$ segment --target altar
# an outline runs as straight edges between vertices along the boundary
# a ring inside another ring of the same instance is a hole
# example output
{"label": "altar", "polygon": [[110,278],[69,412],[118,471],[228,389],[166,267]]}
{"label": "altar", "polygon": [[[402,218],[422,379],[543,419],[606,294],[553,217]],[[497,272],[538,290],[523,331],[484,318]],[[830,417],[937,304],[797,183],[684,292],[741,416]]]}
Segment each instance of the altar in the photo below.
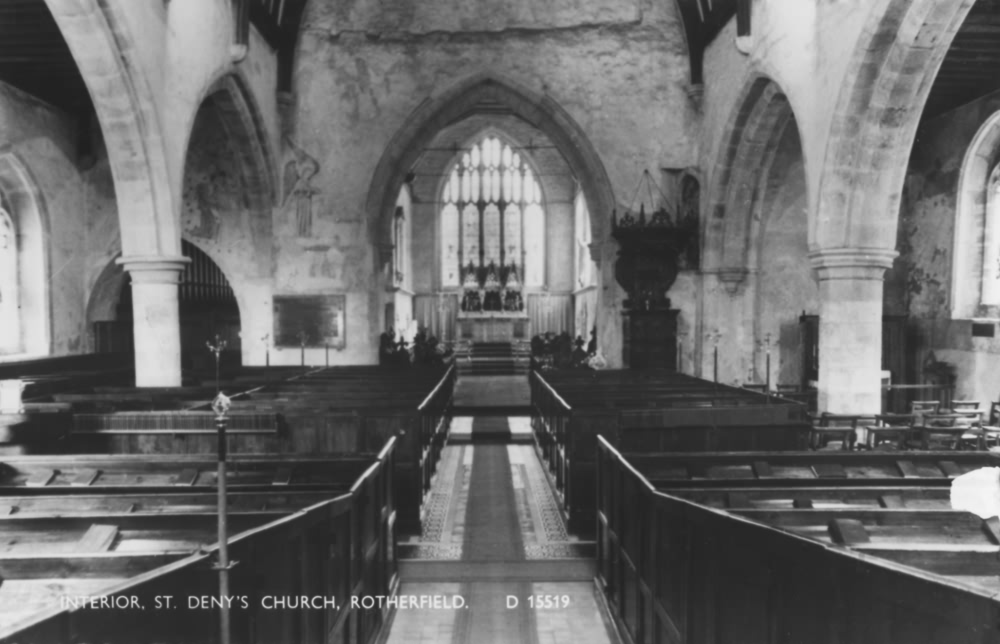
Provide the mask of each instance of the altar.
{"label": "altar", "polygon": [[512,342],[516,340],[529,340],[531,336],[530,329],[530,322],[528,316],[522,312],[486,312],[478,313],[460,312],[457,318],[459,339],[477,342]]}

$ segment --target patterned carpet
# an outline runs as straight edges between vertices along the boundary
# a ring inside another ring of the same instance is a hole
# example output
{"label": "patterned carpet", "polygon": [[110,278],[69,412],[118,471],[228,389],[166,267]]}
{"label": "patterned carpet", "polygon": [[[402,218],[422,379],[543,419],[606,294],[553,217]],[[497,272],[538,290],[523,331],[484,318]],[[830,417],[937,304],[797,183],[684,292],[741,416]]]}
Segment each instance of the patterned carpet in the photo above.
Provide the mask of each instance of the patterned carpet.
{"label": "patterned carpet", "polygon": [[[444,448],[433,485],[424,506],[422,535],[398,546],[399,558],[410,567],[410,576],[403,576],[399,593],[405,595],[456,595],[465,603],[460,609],[396,611],[387,644],[564,644],[619,644],[612,625],[598,603],[592,579],[593,542],[581,542],[568,533],[555,495],[532,444],[486,444],[469,440],[478,430],[493,433],[520,431],[530,436],[526,422],[477,416],[471,423],[456,419],[455,425],[466,438],[464,443],[450,443]],[[558,598],[558,604],[546,609],[531,606],[532,597]],[[582,563],[585,577],[576,576]]]}
{"label": "patterned carpet", "polygon": [[[503,554],[509,561],[586,558],[592,556],[592,544],[583,543],[568,533],[555,496],[533,447],[526,445],[448,445],[443,451],[437,475],[424,509],[422,535],[398,546],[400,557],[406,559],[483,561],[484,552],[494,542],[493,535],[503,534],[505,539],[519,541],[519,551]],[[473,522],[476,526],[475,548],[480,548],[478,552],[467,551],[471,542],[466,537],[466,528]],[[481,478],[475,472],[477,466],[493,472]],[[516,535],[509,530],[514,521],[520,529]],[[479,487],[479,493],[470,496],[470,487]],[[498,475],[503,469],[509,472],[507,480]],[[486,560],[497,560],[492,555]]]}

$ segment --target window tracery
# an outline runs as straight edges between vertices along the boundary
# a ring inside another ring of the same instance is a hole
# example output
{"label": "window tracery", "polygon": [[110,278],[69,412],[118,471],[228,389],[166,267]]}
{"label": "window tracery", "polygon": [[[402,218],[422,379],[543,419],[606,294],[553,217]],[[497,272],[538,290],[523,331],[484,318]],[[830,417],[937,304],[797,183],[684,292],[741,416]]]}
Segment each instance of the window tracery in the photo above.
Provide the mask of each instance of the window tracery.
{"label": "window tracery", "polygon": [[545,216],[542,192],[534,172],[520,153],[495,136],[487,136],[462,154],[447,176],[441,195],[441,287],[462,289],[461,309],[466,313],[499,312],[517,313],[524,310],[523,288],[545,286]]}

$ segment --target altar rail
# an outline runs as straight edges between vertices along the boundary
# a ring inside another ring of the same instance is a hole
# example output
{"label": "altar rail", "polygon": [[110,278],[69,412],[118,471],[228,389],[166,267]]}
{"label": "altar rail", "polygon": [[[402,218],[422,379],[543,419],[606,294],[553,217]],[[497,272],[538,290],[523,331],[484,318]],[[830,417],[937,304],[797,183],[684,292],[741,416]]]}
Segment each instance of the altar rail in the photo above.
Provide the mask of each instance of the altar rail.
{"label": "altar rail", "polygon": [[[388,617],[388,609],[353,607],[349,598],[393,595],[399,585],[395,552],[395,509],[393,493],[393,467],[395,442],[392,438],[347,493],[229,538],[229,557],[238,563],[230,573],[230,596],[248,598],[246,610],[239,602],[231,612],[232,641],[265,644],[276,642],[336,642],[368,644],[378,637]],[[135,576],[95,596],[134,598],[145,610],[87,608],[78,611],[55,606],[0,633],[0,644],[47,644],[53,642],[153,643],[206,644],[218,642],[219,614],[217,608],[187,609],[188,597],[218,597],[218,576],[212,568],[217,545]],[[297,610],[267,610],[261,600],[266,596],[333,596],[338,607]],[[179,608],[155,610],[156,598],[170,595]],[[39,570],[23,572],[38,579]]]}

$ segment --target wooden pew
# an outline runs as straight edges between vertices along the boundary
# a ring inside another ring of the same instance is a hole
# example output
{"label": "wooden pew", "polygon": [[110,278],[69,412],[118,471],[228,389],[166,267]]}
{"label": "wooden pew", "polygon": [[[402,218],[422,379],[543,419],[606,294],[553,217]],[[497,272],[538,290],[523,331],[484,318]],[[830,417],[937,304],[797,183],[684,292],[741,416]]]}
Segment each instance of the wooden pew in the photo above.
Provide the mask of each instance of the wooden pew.
{"label": "wooden pew", "polygon": [[[632,641],[725,642],[909,642],[994,641],[1000,638],[1000,624],[994,618],[1000,608],[1000,532],[998,525],[949,508],[950,478],[958,471],[999,464],[1000,456],[979,453],[881,454],[821,453],[750,455],[751,476],[711,477],[714,467],[744,467],[746,455],[623,455],[602,437],[598,450],[598,581],[616,621]],[[838,461],[847,478],[802,476],[803,468],[828,467]],[[786,469],[777,476],[763,477],[757,462]]]}
{"label": "wooden pew", "polygon": [[[252,454],[296,455],[305,454],[342,454],[375,452],[392,436],[398,439],[395,459],[400,531],[417,532],[420,528],[420,506],[435,469],[450,422],[450,408],[456,375],[454,368],[388,370],[378,367],[341,367],[297,373],[293,378],[234,394],[228,429],[228,449],[233,455]],[[202,404],[203,409],[185,411],[76,415],[73,437],[64,447],[67,451],[130,454],[212,454],[216,453],[215,416]]]}
{"label": "wooden pew", "polygon": [[[0,548],[0,642],[100,641],[105,642],[215,642],[218,635],[219,613],[211,604],[191,606],[187,599],[218,597],[218,580],[211,568],[216,553],[214,511],[190,510],[192,504],[205,504],[211,494],[184,492],[156,497],[141,483],[129,495],[50,496],[45,508],[35,505],[33,518],[20,512],[0,521],[0,542],[17,542],[45,532],[44,545],[37,538],[21,552]],[[236,565],[231,571],[231,595],[247,598],[245,609],[240,602],[231,612],[233,641],[259,642],[328,640],[361,644],[375,640],[385,623],[389,608],[362,609],[351,605],[350,596],[390,596],[398,586],[394,549],[396,517],[392,482],[395,439],[391,439],[376,457],[368,456],[363,470],[343,488],[316,502],[316,493],[299,494],[284,487],[272,492],[234,493],[228,550]],[[274,610],[264,606],[265,596],[302,596],[336,596],[338,608]],[[74,500],[92,501],[91,515],[63,518],[50,515]],[[144,510],[100,513],[100,509],[121,498]],[[2,497],[20,499],[17,503],[31,505],[38,497]],[[164,596],[173,596],[175,609],[162,606]],[[281,502],[261,510],[272,495]],[[319,460],[306,458],[308,470]]]}
{"label": "wooden pew", "polygon": [[[22,496],[109,493],[123,493],[139,487],[146,493],[214,490],[216,485],[216,459],[203,455],[149,455],[139,459],[125,455],[64,455],[60,456],[21,456],[4,458],[0,463],[0,493],[4,496],[18,495]],[[231,459],[227,473],[227,486],[234,492],[266,491],[277,487],[299,491],[318,491],[344,488],[344,484],[358,477],[370,463],[370,455],[352,453],[338,456],[285,456],[241,455]]]}
{"label": "wooden pew", "polygon": [[726,386],[671,372],[645,371],[589,371],[579,370],[531,374],[532,424],[540,457],[547,463],[571,530],[583,534],[592,532],[594,524],[594,470],[597,438],[602,435],[614,445],[634,450],[660,451],[749,450],[795,450],[803,446],[809,428],[804,407],[798,403],[738,388]]}
{"label": "wooden pew", "polygon": [[[12,519],[59,516],[67,518],[124,515],[140,516],[198,512],[215,512],[217,507],[217,494],[213,492],[182,492],[172,491],[168,493],[123,493],[28,496],[8,495],[0,496],[0,523]],[[330,498],[330,494],[345,493],[351,485],[346,481],[341,485],[334,485],[328,490],[314,492],[300,491],[284,491],[283,486],[259,492],[228,492],[227,505],[231,512],[258,512],[263,511],[288,513]]]}

